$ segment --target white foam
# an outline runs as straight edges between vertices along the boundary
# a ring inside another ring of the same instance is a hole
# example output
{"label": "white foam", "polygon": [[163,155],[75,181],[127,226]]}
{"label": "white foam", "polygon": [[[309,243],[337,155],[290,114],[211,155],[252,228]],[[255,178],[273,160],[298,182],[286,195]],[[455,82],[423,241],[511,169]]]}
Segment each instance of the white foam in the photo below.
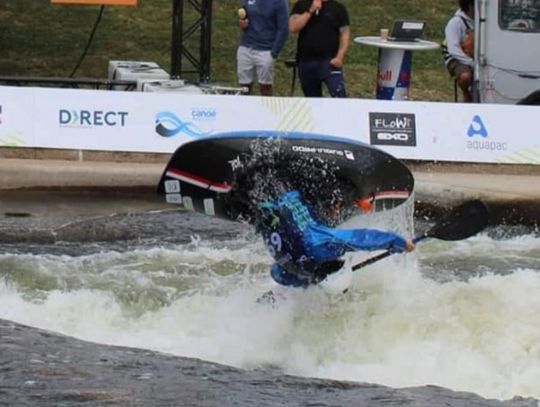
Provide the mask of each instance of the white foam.
{"label": "white foam", "polygon": [[[499,242],[482,235],[465,241],[453,243],[434,241],[421,243],[417,254],[395,256],[354,273],[352,289],[341,297],[329,297],[319,290],[286,290],[277,308],[257,305],[256,298],[273,286],[267,274],[271,260],[260,240],[238,240],[218,243],[198,241],[172,249],[157,248],[126,253],[112,252],[80,257],[0,255],[0,268],[15,267],[13,273],[5,273],[0,288],[0,317],[97,342],[146,348],[244,367],[272,365],[292,374],[378,383],[396,387],[435,384],[457,390],[472,391],[491,398],[507,399],[516,395],[540,397],[540,259],[540,242],[532,235]],[[504,275],[486,274],[463,281],[438,282],[421,275],[421,262],[472,257],[475,265],[497,261],[503,265],[508,257],[527,261],[530,267],[503,269]],[[44,279],[37,290],[33,279]]]}

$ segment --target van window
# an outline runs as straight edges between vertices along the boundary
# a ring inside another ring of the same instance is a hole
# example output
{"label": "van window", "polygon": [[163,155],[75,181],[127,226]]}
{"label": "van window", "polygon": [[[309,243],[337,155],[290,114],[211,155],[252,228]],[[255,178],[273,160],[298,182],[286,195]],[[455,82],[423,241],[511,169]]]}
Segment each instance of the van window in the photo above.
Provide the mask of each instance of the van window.
{"label": "van window", "polygon": [[540,32],[540,0],[499,0],[499,25],[501,29],[505,30],[534,33]]}

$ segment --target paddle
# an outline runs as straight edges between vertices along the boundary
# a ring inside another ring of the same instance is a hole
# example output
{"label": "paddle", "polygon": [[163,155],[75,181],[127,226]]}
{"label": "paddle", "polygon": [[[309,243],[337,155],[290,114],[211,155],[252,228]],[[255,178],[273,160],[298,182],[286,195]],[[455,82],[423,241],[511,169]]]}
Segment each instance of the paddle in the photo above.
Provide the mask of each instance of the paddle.
{"label": "paddle", "polygon": [[[455,208],[438,222],[430,229],[421,235],[414,238],[412,242],[416,243],[428,238],[434,238],[447,241],[455,241],[465,239],[476,234],[484,229],[488,223],[488,211],[485,205],[479,200],[473,200],[462,204]],[[353,266],[352,269],[354,271],[374,263],[397,252],[387,251],[367,259]]]}

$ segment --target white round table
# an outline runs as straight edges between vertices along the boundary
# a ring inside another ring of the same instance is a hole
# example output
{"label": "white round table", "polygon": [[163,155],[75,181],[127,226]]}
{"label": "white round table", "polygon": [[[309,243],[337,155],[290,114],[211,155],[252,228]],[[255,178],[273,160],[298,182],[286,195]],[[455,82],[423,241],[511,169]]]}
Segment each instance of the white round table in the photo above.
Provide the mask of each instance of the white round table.
{"label": "white round table", "polygon": [[410,81],[412,65],[412,51],[434,50],[439,48],[439,44],[434,42],[425,40],[409,41],[399,41],[385,40],[378,36],[364,36],[353,38],[355,43],[376,47],[379,48],[376,98],[390,100],[407,100],[409,96]]}

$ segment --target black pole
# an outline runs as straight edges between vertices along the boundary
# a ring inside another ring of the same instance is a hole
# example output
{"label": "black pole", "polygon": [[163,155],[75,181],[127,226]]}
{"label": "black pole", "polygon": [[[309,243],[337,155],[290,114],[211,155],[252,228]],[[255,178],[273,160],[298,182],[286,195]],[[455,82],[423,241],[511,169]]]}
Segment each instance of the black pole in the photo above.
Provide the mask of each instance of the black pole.
{"label": "black pole", "polygon": [[203,0],[203,7],[202,11],[203,15],[201,31],[200,54],[201,67],[200,74],[200,82],[209,82],[210,78],[211,45],[211,37],[212,15],[212,0]]}
{"label": "black pole", "polygon": [[177,78],[181,77],[182,65],[181,56],[183,24],[183,0],[173,0],[172,23],[171,50],[171,78]]}

